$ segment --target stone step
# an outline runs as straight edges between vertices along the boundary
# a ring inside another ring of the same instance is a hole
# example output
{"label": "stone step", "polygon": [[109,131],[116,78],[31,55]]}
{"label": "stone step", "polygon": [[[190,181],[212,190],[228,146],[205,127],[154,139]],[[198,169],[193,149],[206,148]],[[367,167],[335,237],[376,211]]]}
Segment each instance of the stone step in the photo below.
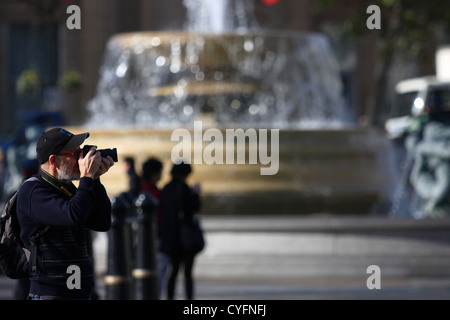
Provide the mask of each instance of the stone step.
{"label": "stone step", "polygon": [[[193,164],[193,172],[189,179],[190,183],[202,183],[204,214],[271,214],[275,212],[282,214],[327,212],[340,213],[369,213],[374,205],[390,197],[396,184],[396,173],[390,143],[383,132],[372,128],[347,128],[334,130],[279,130],[279,143],[278,172],[274,175],[261,175],[260,169],[270,165],[250,164],[247,151],[245,164],[220,164],[210,165],[205,163]],[[104,148],[117,147],[120,160],[129,155],[135,157],[138,174],[143,163],[148,157],[157,156],[164,164],[163,175],[160,186],[169,181],[172,164],[171,155],[172,149],[178,142],[171,141],[172,130],[129,129],[123,128],[114,130],[74,127],[69,131],[76,133],[90,131],[89,143]],[[114,196],[127,189],[127,177],[121,165],[115,165],[102,179],[110,195]],[[192,155],[200,147],[191,141]],[[246,139],[246,150],[251,147]],[[254,145],[252,150],[259,150]],[[208,144],[204,141],[203,148]]]}
{"label": "stone step", "polygon": [[195,270],[196,278],[205,279],[238,280],[272,282],[280,281],[285,282],[300,282],[308,279],[339,280],[351,279],[352,281],[359,280],[364,284],[371,273],[369,267],[374,265],[380,268],[381,277],[386,279],[415,278],[450,278],[448,267],[450,260],[449,256],[427,257],[419,256],[413,257],[381,256],[377,255],[360,257],[348,255],[334,256],[311,255],[295,256],[255,256],[245,255],[216,257],[212,258],[207,255],[200,255],[196,261]]}
{"label": "stone step", "polygon": [[[394,219],[379,217],[343,217],[261,216],[224,216],[222,217],[201,217],[207,241],[205,250],[197,256],[195,267],[195,274],[199,279],[261,281],[303,281],[307,279],[352,279],[356,281],[367,281],[367,267],[374,265],[379,267],[383,278],[450,278],[450,219],[430,220]],[[96,239],[96,267],[98,274],[104,274],[106,270],[106,259],[107,237],[104,233]]]}

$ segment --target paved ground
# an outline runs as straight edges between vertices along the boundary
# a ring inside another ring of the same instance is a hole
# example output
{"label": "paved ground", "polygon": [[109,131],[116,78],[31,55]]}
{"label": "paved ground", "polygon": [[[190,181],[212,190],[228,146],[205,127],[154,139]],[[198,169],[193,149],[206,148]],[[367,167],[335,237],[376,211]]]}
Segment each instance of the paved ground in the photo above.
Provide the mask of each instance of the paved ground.
{"label": "paved ground", "polygon": [[[197,300],[382,300],[450,300],[450,279],[391,279],[384,281],[381,289],[370,290],[363,284],[350,281],[331,279],[313,279],[299,283],[274,283],[270,281],[227,281],[198,279],[196,288]],[[0,300],[12,300],[16,281],[4,277],[0,277]],[[180,283],[177,288],[178,299],[183,299],[183,289]],[[101,286],[98,291],[100,295],[104,296],[104,287]]]}
{"label": "paved ground", "polygon": [[[450,300],[450,273],[448,269],[450,256],[449,220],[420,222],[414,221],[395,222],[377,219],[346,219],[336,218],[306,219],[295,217],[215,217],[202,220],[207,236],[207,249],[198,257],[195,268],[196,284],[196,299],[201,300],[396,300]],[[106,295],[101,275],[105,272],[105,238],[97,238],[96,268],[99,275],[98,292],[102,298]],[[374,261],[383,267],[380,289],[369,290],[366,284],[367,276],[365,268]],[[15,281],[0,276],[0,299],[12,299]],[[177,298],[183,299],[182,279],[178,279]]]}
{"label": "paved ground", "polygon": [[450,279],[443,280],[427,279],[391,279],[384,282],[381,289],[368,290],[365,284],[358,283],[354,283],[343,280],[338,281],[318,279],[313,279],[302,283],[230,283],[221,284],[216,282],[201,281],[198,286],[198,298],[201,299],[260,300],[334,300],[338,299],[351,300],[376,300],[380,299],[395,300],[446,300],[450,299]]}

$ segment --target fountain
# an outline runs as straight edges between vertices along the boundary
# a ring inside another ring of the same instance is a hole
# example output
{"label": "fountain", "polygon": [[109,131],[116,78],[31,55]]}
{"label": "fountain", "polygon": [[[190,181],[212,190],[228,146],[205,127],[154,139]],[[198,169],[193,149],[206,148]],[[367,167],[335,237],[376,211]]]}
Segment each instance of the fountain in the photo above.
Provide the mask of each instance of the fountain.
{"label": "fountain", "polygon": [[[256,28],[252,19],[242,18],[250,16],[251,2],[247,1],[226,1],[208,1],[186,0],[189,22],[184,32],[144,32],[114,35],[108,44],[97,95],[91,102],[92,124],[99,125],[165,128],[183,125],[192,125],[194,120],[206,116],[217,125],[227,127],[231,125],[287,128],[339,124],[345,115],[337,64],[326,38],[319,34],[263,30]],[[228,11],[237,13],[231,16]]]}
{"label": "fountain", "polygon": [[[389,169],[389,146],[382,133],[370,128],[360,128],[352,125],[341,94],[342,88],[336,60],[325,36],[321,34],[260,29],[253,15],[252,2],[243,0],[217,0],[209,1],[185,0],[184,4],[188,10],[187,25],[184,31],[138,32],[114,35],[108,42],[96,95],[88,105],[91,115],[90,121],[82,128],[73,128],[73,132],[91,130],[90,143],[105,147],[117,147],[121,156],[132,155],[140,163],[150,156],[157,156],[165,162],[163,185],[167,180],[175,144],[172,133],[181,127],[191,132],[195,124],[201,124],[203,130],[211,129],[224,135],[232,128],[251,130],[255,128],[276,130],[280,140],[269,139],[268,150],[279,150],[279,171],[270,176],[260,175],[260,166],[249,160],[239,163],[213,164],[195,160],[192,180],[202,181],[204,193],[204,213],[209,214],[333,212],[364,213],[389,194],[391,181],[395,176]],[[125,175],[117,165],[104,180],[112,194],[126,189]],[[248,137],[242,141],[248,154],[257,147]],[[188,149],[197,154],[204,145],[200,143]]]}

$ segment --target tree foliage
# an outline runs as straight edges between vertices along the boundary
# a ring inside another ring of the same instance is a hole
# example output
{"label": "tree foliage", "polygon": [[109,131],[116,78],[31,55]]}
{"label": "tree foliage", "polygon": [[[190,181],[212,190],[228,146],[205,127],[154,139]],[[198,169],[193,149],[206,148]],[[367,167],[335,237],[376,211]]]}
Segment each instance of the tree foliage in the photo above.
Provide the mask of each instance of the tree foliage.
{"label": "tree foliage", "polygon": [[[371,36],[375,41],[375,48],[379,61],[379,71],[375,73],[373,81],[373,96],[368,108],[369,118],[379,111],[374,109],[386,104],[386,87],[389,71],[394,61],[394,57],[402,57],[408,59],[415,59],[418,63],[433,59],[438,44],[450,43],[450,1],[446,0],[350,0],[316,0],[313,5],[318,12],[332,9],[337,6],[348,6],[350,14],[345,19],[342,26],[342,34],[347,37],[351,37],[357,41]],[[368,15],[367,8],[371,5],[377,5],[380,9],[381,29],[368,29],[367,24]]]}
{"label": "tree foliage", "polygon": [[[442,31],[443,34],[449,34],[450,28],[450,2],[446,0],[369,0],[319,0],[314,2],[317,10],[323,10],[335,6],[345,5],[352,8],[352,12],[344,22],[343,28],[346,35],[350,35],[356,39],[360,39],[371,34],[384,43],[384,46],[380,48],[382,56],[397,53],[401,54],[410,53],[421,57],[425,52],[423,49],[435,35],[437,31]],[[381,30],[371,30],[367,28],[366,24],[368,17],[366,10],[371,5],[377,5],[381,11]]]}

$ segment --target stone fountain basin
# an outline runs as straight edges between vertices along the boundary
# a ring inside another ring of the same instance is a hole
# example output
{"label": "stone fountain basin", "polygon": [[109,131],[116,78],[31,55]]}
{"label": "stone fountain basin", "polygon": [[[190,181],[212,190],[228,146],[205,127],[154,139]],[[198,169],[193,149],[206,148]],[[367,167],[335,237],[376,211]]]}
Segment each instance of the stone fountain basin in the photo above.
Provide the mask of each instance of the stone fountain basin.
{"label": "stone fountain basin", "polygon": [[168,31],[164,32],[136,32],[115,34],[109,39],[100,71],[101,75],[97,88],[97,93],[88,106],[91,112],[90,125],[102,125],[106,123],[149,128],[168,123],[190,123],[208,111],[214,115],[214,121],[222,125],[235,124],[252,124],[256,126],[275,123],[290,127],[306,121],[341,121],[346,114],[341,95],[342,85],[338,70],[338,65],[326,38],[322,34],[267,30],[259,30],[244,33],[234,32],[215,34]]}
{"label": "stone fountain basin", "polygon": [[[225,164],[221,165],[193,164],[193,172],[189,179],[190,184],[201,182],[203,205],[201,214],[211,215],[220,214],[234,215],[249,214],[285,214],[330,213],[365,214],[389,199],[392,194],[396,179],[390,143],[383,132],[370,127],[342,129],[298,130],[279,130],[279,172],[275,175],[260,175],[261,164]],[[110,196],[113,197],[126,190],[128,181],[123,166],[123,159],[128,156],[135,157],[137,172],[141,173],[141,164],[151,156],[157,157],[164,163],[163,176],[158,186],[162,187],[170,178],[169,172],[172,165],[171,155],[172,149],[178,142],[171,141],[172,130],[134,129],[121,128],[113,129],[104,129],[85,127],[70,127],[69,131],[76,133],[89,131],[91,135],[86,143],[96,145],[100,148],[117,147],[120,160],[102,179]],[[195,151],[192,143],[192,153]]]}

